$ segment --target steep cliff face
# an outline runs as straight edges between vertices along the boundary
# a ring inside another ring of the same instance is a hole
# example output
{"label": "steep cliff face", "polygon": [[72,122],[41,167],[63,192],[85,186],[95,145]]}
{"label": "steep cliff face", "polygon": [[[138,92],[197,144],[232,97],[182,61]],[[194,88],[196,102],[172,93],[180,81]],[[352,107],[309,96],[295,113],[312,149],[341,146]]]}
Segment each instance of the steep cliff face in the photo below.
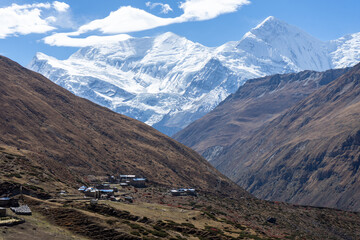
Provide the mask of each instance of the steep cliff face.
{"label": "steep cliff face", "polygon": [[33,163],[42,167],[44,171],[69,184],[76,184],[79,179],[86,179],[87,175],[104,176],[108,174],[132,173],[146,177],[154,183],[170,186],[193,186],[206,191],[215,191],[213,186],[217,186],[219,182],[224,183],[219,187],[226,193],[234,192],[248,196],[249,194],[242,190],[212,167],[208,162],[195,152],[145,124],[78,97],[58,86],[39,74],[26,69],[4,57],[0,57],[0,107],[0,144],[17,148],[30,152],[37,163]]}
{"label": "steep cliff face", "polygon": [[213,163],[218,169],[256,196],[267,199],[286,201],[296,203],[340,208],[359,211],[360,205],[357,200],[360,196],[359,172],[360,150],[359,138],[360,134],[360,124],[359,120],[360,112],[360,65],[358,64],[345,74],[312,94],[258,130],[245,141],[236,142],[226,149],[225,154],[217,158]]}
{"label": "steep cliff face", "polygon": [[212,111],[203,117],[176,134],[174,138],[197,151],[211,161],[215,160],[225,149],[237,141],[242,141],[246,139],[262,126],[269,122],[294,105],[321,87],[337,78],[348,71],[348,69],[337,69],[324,72],[305,71],[298,73],[268,76],[263,78],[248,80],[238,91],[231,95]]}
{"label": "steep cliff face", "polygon": [[268,18],[244,35],[241,40],[227,43],[217,48],[207,47],[171,33],[166,33],[155,37],[131,38],[109,45],[99,45],[80,49],[66,60],[59,60],[38,52],[30,64],[29,68],[42,74],[54,82],[79,96],[90,100],[118,112],[146,123],[170,136],[213,109],[230,94],[235,92],[246,80],[281,73],[287,73],[308,70],[322,71],[333,68],[353,66],[360,58],[359,52],[360,47],[359,34],[355,34],[330,42],[323,42],[315,38],[298,28],[273,17]]}

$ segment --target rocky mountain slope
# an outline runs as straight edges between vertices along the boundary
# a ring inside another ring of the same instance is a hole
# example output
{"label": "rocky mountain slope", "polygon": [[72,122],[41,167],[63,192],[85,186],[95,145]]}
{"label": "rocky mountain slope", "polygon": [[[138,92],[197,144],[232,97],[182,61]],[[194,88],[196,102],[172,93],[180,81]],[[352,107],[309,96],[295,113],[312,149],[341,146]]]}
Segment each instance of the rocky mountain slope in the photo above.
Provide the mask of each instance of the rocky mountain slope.
{"label": "rocky mountain slope", "polygon": [[360,145],[359,141],[360,131],[360,124],[359,120],[360,112],[360,63],[334,81],[315,92],[270,122],[259,129],[244,141],[239,140],[223,151],[224,154],[216,158],[212,163],[221,171],[250,192],[261,198],[303,204],[341,208],[359,211],[360,205],[357,200],[360,196],[359,172],[360,160]]}
{"label": "rocky mountain slope", "polygon": [[345,69],[341,69],[329,70],[325,72],[305,71],[298,73],[285,74],[281,75],[278,74],[256,79],[249,80],[233,94],[232,94],[222,102],[213,110],[174,135],[174,138],[195,150],[201,154],[210,161],[215,159],[227,147],[238,141],[242,141],[251,136],[254,132],[315,91],[347,72],[349,68]]}
{"label": "rocky mountain slope", "polygon": [[173,134],[204,115],[215,107],[230,94],[235,92],[247,79],[280,73],[298,72],[304,70],[324,71],[328,69],[351,66],[360,60],[360,34],[354,34],[329,42],[323,42],[311,36],[305,32],[273,17],[269,17],[247,33],[240,41],[230,42],[216,48],[210,48],[171,33],[166,33],[156,37],[132,38],[109,45],[100,45],[82,48],[65,60],[58,60],[39,52],[29,64],[29,68],[42,74],[54,82],[76,94],[113,110],[144,122],[169,135]]}
{"label": "rocky mountain slope", "polygon": [[[6,239],[126,239],[130,240],[151,239],[288,239],[358,239],[360,235],[360,213],[293,205],[284,203],[258,200],[243,191],[214,169],[202,158],[193,151],[142,123],[111,111],[72,94],[40,75],[26,69],[6,58],[0,57],[0,152],[0,196],[18,194],[21,184],[24,196],[20,198],[20,204],[28,204],[34,215],[24,216],[25,224],[2,228],[0,236]],[[135,201],[131,203],[106,200],[90,201],[74,188],[91,176],[120,173],[133,173],[147,177],[150,181],[149,187],[136,189],[131,187],[118,189],[117,197],[132,196]],[[198,196],[188,196],[174,197],[169,194],[169,186],[185,186],[198,187]]]}
{"label": "rocky mountain slope", "polygon": [[226,192],[236,192],[240,194],[248,195],[216,170],[204,159],[194,151],[175,141],[145,124],[78,97],[53,83],[41,75],[26,69],[4,57],[0,57],[0,107],[0,145],[15,147],[23,151],[24,156],[20,162],[11,162],[8,170],[4,169],[3,177],[16,170],[15,164],[20,170],[16,174],[21,178],[21,174],[27,174],[30,170],[21,165],[25,161],[35,170],[40,167],[41,173],[37,170],[34,176],[42,176],[55,179],[73,185],[85,181],[90,176],[106,176],[106,174],[135,174],[146,177],[152,182],[157,184],[176,187],[187,186],[192,186],[205,191],[215,191],[213,186],[218,186]]}

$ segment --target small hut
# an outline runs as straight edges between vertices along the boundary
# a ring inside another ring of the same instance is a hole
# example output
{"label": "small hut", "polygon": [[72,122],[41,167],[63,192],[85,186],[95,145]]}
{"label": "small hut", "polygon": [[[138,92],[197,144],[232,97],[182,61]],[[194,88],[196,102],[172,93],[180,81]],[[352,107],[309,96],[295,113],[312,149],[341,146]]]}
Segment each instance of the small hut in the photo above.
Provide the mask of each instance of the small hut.
{"label": "small hut", "polygon": [[19,207],[11,207],[10,209],[15,213],[19,215],[32,215],[32,211],[31,210],[28,206],[29,205],[22,205]]}
{"label": "small hut", "polygon": [[131,181],[131,185],[137,188],[142,188],[146,187],[146,178],[135,178]]}
{"label": "small hut", "polygon": [[0,217],[6,217],[6,208],[0,207]]}
{"label": "small hut", "polygon": [[95,188],[90,187],[88,188],[84,191],[85,196],[90,197],[96,198],[100,198],[100,194],[99,190]]}
{"label": "small hut", "polygon": [[4,198],[0,198],[0,207],[9,207],[10,205],[10,203],[11,199],[7,197],[2,197]]}
{"label": "small hut", "polygon": [[196,196],[197,194],[196,195],[196,190],[192,188],[179,188],[181,189],[176,189],[170,190],[170,192],[172,195],[173,196],[188,196],[186,195],[192,196]]}
{"label": "small hut", "polygon": [[114,190],[112,189],[99,189],[99,192],[102,194],[109,196],[113,196],[114,194]]}
{"label": "small hut", "polygon": [[81,186],[78,190],[78,191],[83,192],[88,188],[85,186]]}
{"label": "small hut", "polygon": [[120,175],[120,182],[129,182],[133,180],[136,176],[134,175]]}

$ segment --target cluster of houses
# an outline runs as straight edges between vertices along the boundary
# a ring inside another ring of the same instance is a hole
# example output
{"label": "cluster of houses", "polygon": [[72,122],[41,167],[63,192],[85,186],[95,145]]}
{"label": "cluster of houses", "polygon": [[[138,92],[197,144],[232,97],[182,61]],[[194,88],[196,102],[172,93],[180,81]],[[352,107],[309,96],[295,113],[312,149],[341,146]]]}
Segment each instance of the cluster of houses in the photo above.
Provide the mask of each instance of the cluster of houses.
{"label": "cluster of houses", "polygon": [[5,217],[7,216],[7,212],[6,209],[9,208],[15,213],[19,215],[31,215],[32,213],[30,209],[27,205],[19,205],[18,199],[11,198],[7,197],[4,197],[0,198],[0,217]]}
{"label": "cluster of houses", "polygon": [[146,187],[146,183],[147,179],[145,178],[140,177],[136,177],[136,175],[120,175],[119,182],[121,187],[122,186],[127,186],[129,185],[137,188],[141,188]]}
{"label": "cluster of houses", "polygon": [[[146,187],[147,179],[142,177],[136,177],[136,175],[119,175],[118,177],[110,176],[109,177],[107,182],[89,187],[83,186],[78,189],[80,192],[84,193],[85,196],[94,198],[99,199],[115,199],[114,194],[118,192],[118,188],[114,187],[110,187],[118,184],[122,188],[130,186],[137,188],[142,188]],[[181,188],[177,189],[173,189],[169,191],[172,196],[196,196],[197,194],[195,188]],[[124,198],[128,201],[129,199]]]}
{"label": "cluster of houses", "polygon": [[115,178],[114,176],[110,176],[109,178],[109,182],[96,185],[91,187],[81,186],[78,190],[78,191],[83,192],[86,196],[96,198],[111,198],[113,197],[115,192],[118,192],[118,189],[115,187],[111,187],[111,184],[118,184],[122,187],[125,187],[132,186],[136,188],[142,188],[146,187],[146,183],[147,179],[145,178],[140,178],[135,176],[137,175],[119,175],[119,178]]}

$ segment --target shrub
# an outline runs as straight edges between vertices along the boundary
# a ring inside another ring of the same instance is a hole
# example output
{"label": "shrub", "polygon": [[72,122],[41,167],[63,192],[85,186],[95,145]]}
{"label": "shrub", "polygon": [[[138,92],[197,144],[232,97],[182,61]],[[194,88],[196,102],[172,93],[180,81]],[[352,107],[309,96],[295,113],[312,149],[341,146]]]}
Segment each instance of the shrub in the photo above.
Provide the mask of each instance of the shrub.
{"label": "shrub", "polygon": [[137,236],[140,236],[141,234],[139,232],[135,231],[131,231],[130,234]]}
{"label": "shrub", "polygon": [[152,233],[154,236],[163,237],[163,238],[168,236],[169,234],[167,232],[155,230],[153,231],[152,232]]}

